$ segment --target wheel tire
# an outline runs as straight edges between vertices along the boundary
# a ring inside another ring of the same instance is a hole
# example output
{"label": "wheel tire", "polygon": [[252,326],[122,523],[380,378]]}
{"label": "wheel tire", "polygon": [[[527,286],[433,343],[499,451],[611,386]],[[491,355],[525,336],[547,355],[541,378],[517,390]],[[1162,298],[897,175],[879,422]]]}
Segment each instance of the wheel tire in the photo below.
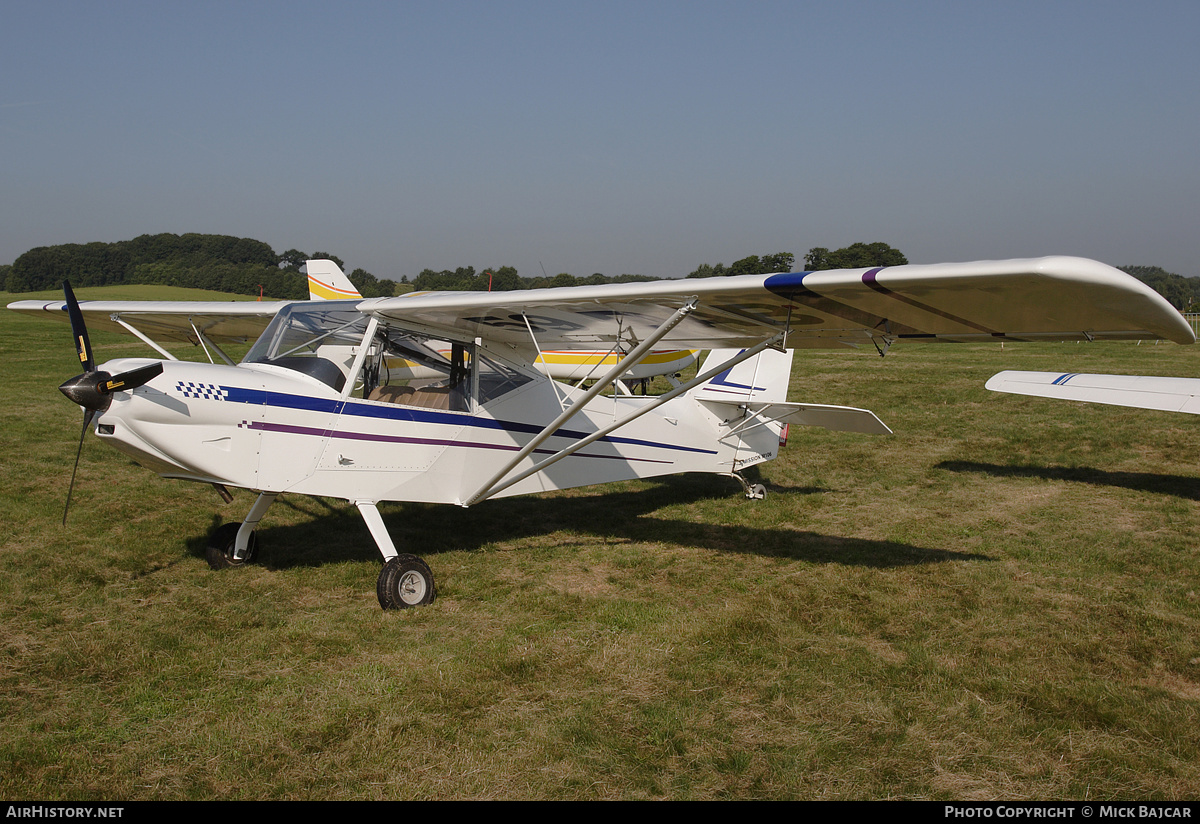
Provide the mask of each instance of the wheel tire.
{"label": "wheel tire", "polygon": [[417,556],[402,554],[387,561],[384,565],[377,582],[377,594],[380,605],[384,610],[401,609],[432,603],[436,595],[433,575],[427,564]]}
{"label": "wheel tire", "polygon": [[752,486],[747,494],[747,497],[753,500],[760,500],[765,498],[767,491],[765,486],[760,483]]}
{"label": "wheel tire", "polygon": [[256,533],[252,532],[249,539],[246,556],[242,559],[234,558],[234,551],[236,539],[241,523],[227,523],[217,528],[210,537],[206,552],[206,559],[212,570],[219,570],[231,567],[241,566],[254,560],[257,547]]}

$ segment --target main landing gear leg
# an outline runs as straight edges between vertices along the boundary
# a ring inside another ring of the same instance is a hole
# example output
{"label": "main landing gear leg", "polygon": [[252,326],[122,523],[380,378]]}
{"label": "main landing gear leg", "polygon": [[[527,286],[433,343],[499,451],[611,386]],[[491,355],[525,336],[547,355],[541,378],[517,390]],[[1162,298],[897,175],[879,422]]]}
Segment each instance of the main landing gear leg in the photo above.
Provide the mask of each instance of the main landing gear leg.
{"label": "main landing gear leg", "polygon": [[252,561],[257,550],[255,530],[267,510],[277,497],[279,493],[261,492],[242,524],[230,523],[224,524],[213,533],[206,550],[206,559],[212,569],[216,570],[243,565]]}
{"label": "main landing gear leg", "polygon": [[399,609],[432,603],[436,594],[432,572],[426,563],[417,556],[398,553],[393,543],[374,502],[356,501],[355,503],[368,527],[384,559],[384,565],[377,582],[377,596],[382,609]]}
{"label": "main landing gear leg", "polygon": [[719,473],[737,480],[741,484],[746,498],[752,500],[760,500],[765,498],[766,494],[766,487],[760,483],[751,485],[740,473],[731,472],[729,473]]}

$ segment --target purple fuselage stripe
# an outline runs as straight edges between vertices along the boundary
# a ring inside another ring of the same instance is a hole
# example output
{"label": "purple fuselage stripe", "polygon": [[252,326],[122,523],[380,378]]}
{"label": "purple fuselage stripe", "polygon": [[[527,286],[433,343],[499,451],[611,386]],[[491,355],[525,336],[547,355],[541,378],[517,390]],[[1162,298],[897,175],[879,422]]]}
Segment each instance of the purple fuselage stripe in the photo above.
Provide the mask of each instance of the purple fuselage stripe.
{"label": "purple fuselage stripe", "polygon": [[[374,433],[358,433],[337,431],[313,427],[257,422],[244,422],[247,429],[313,436],[326,438],[421,445],[477,448],[515,452],[522,448],[517,445],[495,444],[479,442],[383,435]],[[592,453],[575,452],[573,457],[612,459],[634,462],[669,464],[674,462],[664,460],[641,458],[631,458],[619,455],[607,455]],[[551,455],[555,454],[554,450],[544,449],[535,449],[534,453]]]}

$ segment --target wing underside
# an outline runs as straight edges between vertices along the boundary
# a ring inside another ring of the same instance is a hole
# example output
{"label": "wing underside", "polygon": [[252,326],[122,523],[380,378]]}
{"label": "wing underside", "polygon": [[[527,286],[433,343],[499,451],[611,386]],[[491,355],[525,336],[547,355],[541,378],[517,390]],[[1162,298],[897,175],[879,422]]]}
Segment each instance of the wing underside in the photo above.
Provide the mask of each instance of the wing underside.
{"label": "wing underside", "polygon": [[416,321],[448,334],[525,345],[533,338],[541,348],[597,348],[600,344],[642,340],[692,300],[696,307],[661,339],[661,344],[682,348],[745,347],[786,328],[788,348],[823,347],[909,338],[952,341],[1016,340],[1165,339],[1188,344],[1196,339],[1186,321],[1165,299],[1135,279],[1101,263],[1078,258],[1036,259],[684,280],[497,293],[423,293],[364,301],[359,308],[382,319]]}
{"label": "wing underside", "polygon": [[[130,333],[129,325],[156,341],[186,342],[197,343],[197,330],[210,340],[219,343],[253,342],[288,301],[259,302],[159,301],[80,301],[79,306],[89,329]],[[26,300],[8,304],[9,309],[25,313],[41,314],[67,321],[66,303],[60,301]]]}

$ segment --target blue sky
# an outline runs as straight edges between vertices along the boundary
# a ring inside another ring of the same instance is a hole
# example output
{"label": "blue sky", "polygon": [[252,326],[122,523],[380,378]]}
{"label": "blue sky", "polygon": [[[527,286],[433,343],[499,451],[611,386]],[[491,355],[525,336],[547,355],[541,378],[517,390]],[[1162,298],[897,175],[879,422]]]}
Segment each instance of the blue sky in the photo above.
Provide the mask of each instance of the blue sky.
{"label": "blue sky", "polygon": [[0,0],[0,153],[0,264],[37,245],[121,240],[156,232],[201,232],[253,237],[282,250],[328,251],[381,277],[414,276],[425,268],[516,266],[521,273],[683,276],[699,265],[786,250],[801,260],[809,247],[885,241],[920,263],[1065,254],[1199,275],[1200,2],[652,2],[87,2]]}

